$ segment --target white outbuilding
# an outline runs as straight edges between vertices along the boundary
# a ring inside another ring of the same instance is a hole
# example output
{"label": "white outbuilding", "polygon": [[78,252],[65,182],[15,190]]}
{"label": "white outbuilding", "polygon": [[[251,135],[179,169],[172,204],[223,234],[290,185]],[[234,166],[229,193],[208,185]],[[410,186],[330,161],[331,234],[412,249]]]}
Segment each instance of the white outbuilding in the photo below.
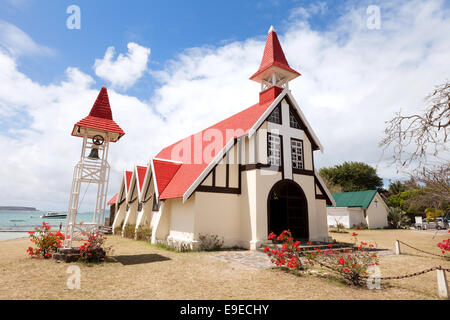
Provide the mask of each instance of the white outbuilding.
{"label": "white outbuilding", "polygon": [[328,226],[335,226],[338,224],[342,224],[345,228],[349,228],[363,224],[367,225],[371,229],[382,228],[388,226],[387,216],[388,214],[388,208],[382,197],[380,195],[376,190],[369,190],[365,191],[353,192],[331,193],[336,203],[336,207],[332,206],[327,206]]}

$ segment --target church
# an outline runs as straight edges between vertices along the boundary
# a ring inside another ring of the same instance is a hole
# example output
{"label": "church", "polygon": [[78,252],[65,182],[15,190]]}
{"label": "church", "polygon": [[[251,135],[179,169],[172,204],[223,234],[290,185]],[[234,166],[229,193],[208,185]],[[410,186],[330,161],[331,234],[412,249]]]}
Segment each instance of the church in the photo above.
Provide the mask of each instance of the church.
{"label": "church", "polygon": [[137,166],[130,171],[124,171],[120,189],[109,203],[114,209],[113,230],[124,230],[126,225],[150,227],[152,231],[151,243],[181,244],[195,248],[200,234],[216,235],[224,240],[225,247],[237,246],[254,250],[267,242],[267,237],[270,232],[278,233],[289,228],[295,238],[316,241],[328,241],[327,205],[335,205],[334,200],[314,166],[314,152],[323,150],[323,146],[305,117],[289,88],[289,83],[301,74],[290,67],[286,59],[275,30],[271,27],[268,34],[260,67],[249,79],[261,84],[259,99],[255,104],[220,122],[162,149],[146,166]]}

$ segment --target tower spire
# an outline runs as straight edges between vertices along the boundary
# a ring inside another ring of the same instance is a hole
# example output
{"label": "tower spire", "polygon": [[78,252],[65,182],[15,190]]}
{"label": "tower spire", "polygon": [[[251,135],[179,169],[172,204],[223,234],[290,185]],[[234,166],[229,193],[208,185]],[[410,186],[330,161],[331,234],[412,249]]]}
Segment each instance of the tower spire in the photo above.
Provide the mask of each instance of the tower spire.
{"label": "tower spire", "polygon": [[290,67],[287,61],[277,35],[273,26],[271,26],[268,33],[262,60],[258,71],[249,78],[252,80],[261,83],[261,89],[264,90],[273,86],[286,87],[288,86],[288,81],[300,76],[300,73]]}

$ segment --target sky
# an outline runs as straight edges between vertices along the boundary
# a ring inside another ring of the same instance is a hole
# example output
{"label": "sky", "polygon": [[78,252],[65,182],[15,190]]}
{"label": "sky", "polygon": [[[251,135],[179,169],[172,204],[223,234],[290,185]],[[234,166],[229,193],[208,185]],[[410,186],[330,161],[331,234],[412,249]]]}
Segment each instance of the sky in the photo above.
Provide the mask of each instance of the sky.
{"label": "sky", "polygon": [[[0,144],[2,159],[0,170],[0,205],[33,206],[43,210],[66,210],[74,166],[79,158],[81,140],[70,135],[74,124],[87,115],[101,87],[107,85],[114,119],[127,134],[110,148],[111,175],[109,189],[110,197],[119,189],[122,170],[145,164],[165,146],[202,129],[256,103],[260,85],[247,79],[258,69],[269,27],[275,27],[289,64],[303,75],[290,83],[290,89],[324,147],[324,152],[315,154],[316,167],[333,166],[346,161],[362,161],[374,166],[385,182],[401,178],[389,161],[389,150],[385,155],[379,147],[386,121],[392,118],[395,112],[414,113],[424,109],[424,98],[434,87],[449,78],[450,26],[449,1],[284,1],[278,0],[251,1],[75,1],[0,0]],[[79,29],[70,28],[74,11],[68,10],[74,5],[80,9]],[[80,209],[89,210],[96,192],[91,191]],[[374,18],[374,8],[380,11],[379,19]]]}

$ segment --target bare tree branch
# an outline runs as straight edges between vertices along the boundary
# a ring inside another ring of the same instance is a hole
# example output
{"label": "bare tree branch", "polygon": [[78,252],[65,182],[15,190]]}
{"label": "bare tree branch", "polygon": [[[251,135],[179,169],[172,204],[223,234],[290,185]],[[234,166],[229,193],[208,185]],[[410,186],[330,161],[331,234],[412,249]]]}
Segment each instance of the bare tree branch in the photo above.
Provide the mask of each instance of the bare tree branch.
{"label": "bare tree branch", "polygon": [[[424,99],[428,105],[422,114],[403,115],[399,111],[392,120],[386,122],[385,136],[379,145],[386,150],[389,146],[393,146],[393,162],[402,167],[410,166],[413,162],[417,162],[420,168],[426,161],[428,156],[432,156],[439,159],[440,155],[448,150],[448,137],[450,133],[450,82],[446,81],[443,85],[436,86],[435,90]],[[447,159],[443,161],[449,163]]]}

